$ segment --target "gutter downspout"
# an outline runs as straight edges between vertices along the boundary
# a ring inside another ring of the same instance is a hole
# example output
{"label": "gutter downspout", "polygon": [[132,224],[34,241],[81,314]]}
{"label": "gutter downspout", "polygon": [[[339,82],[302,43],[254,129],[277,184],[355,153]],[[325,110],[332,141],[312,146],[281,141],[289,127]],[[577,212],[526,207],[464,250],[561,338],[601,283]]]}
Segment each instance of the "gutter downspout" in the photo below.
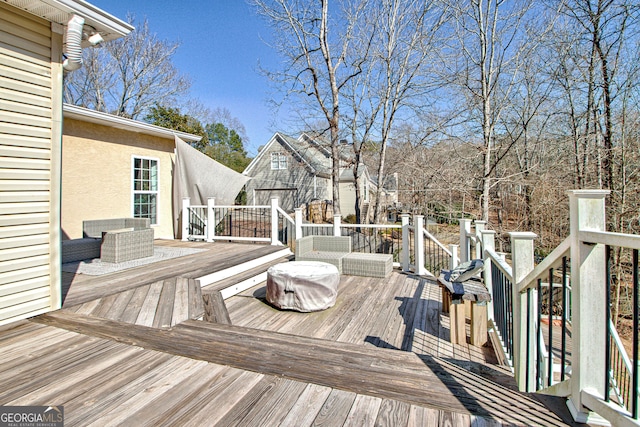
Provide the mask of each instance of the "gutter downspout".
{"label": "gutter downspout", "polygon": [[81,43],[83,34],[84,18],[74,14],[68,22],[65,34],[63,57],[65,57],[63,64],[63,68],[68,71],[73,71],[81,68],[83,64]]}

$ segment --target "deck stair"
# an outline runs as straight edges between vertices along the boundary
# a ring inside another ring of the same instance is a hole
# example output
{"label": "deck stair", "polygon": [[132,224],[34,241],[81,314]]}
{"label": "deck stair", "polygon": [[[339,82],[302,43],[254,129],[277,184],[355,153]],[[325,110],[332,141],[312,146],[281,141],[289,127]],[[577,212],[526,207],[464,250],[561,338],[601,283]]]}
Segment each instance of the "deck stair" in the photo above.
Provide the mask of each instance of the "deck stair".
{"label": "deck stair", "polygon": [[261,330],[225,324],[188,320],[170,329],[159,329],[101,319],[63,310],[39,316],[33,321],[83,334],[193,359],[200,360],[273,376],[325,386],[384,399],[393,399],[406,405],[415,405],[476,415],[484,419],[516,425],[567,425],[558,416],[550,412],[534,397],[500,385],[436,357],[421,358],[413,353]]}

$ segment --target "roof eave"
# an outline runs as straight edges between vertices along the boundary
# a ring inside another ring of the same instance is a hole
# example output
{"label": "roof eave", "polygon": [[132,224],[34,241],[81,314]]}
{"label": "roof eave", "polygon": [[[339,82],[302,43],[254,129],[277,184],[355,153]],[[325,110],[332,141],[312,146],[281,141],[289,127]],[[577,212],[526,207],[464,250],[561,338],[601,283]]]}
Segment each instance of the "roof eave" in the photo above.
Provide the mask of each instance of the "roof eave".
{"label": "roof eave", "polygon": [[126,118],[105,113],[69,104],[63,104],[63,117],[102,125],[125,130],[159,137],[170,138],[177,136],[183,140],[189,142],[196,142],[202,140],[201,136],[191,134],[162,127]]}
{"label": "roof eave", "polygon": [[4,0],[6,3],[47,20],[65,26],[73,14],[80,16],[85,19],[85,24],[94,28],[102,37],[106,41],[116,39],[128,35],[135,28],[126,22],[83,0],[43,0],[27,2],[20,0]]}

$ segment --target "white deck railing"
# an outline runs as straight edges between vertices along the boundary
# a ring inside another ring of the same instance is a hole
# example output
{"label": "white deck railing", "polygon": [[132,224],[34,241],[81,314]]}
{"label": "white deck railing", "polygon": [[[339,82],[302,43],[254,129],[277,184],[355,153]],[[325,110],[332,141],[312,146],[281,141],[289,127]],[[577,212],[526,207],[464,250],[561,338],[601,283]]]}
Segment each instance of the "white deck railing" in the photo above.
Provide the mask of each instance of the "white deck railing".
{"label": "white deck railing", "polygon": [[413,216],[403,215],[402,224],[356,224],[342,223],[340,215],[335,215],[332,224],[312,224],[304,222],[301,208],[296,210],[293,218],[280,208],[277,199],[272,199],[271,204],[262,206],[231,206],[215,205],[215,198],[209,198],[207,206],[191,206],[189,198],[183,199],[182,218],[187,218],[182,227],[182,240],[229,241],[249,241],[270,243],[274,245],[286,245],[292,248],[297,238],[312,235],[351,236],[353,251],[358,252],[381,253],[393,254],[395,266],[401,266],[403,270],[422,275],[438,275],[441,268],[450,268],[457,260],[457,248],[453,247],[448,249],[425,229],[423,217],[418,215]]}
{"label": "white deck railing", "polygon": [[[567,397],[567,405],[576,421],[591,424],[638,425],[638,368],[638,351],[631,360],[627,355],[610,318],[608,288],[611,276],[607,264],[609,257],[606,247],[616,247],[637,251],[640,247],[640,236],[606,232],[604,199],[609,192],[598,190],[570,190],[570,235],[538,265],[534,265],[534,234],[523,232],[510,233],[512,251],[510,265],[495,250],[495,232],[487,229],[481,221],[472,231],[472,220],[460,220],[460,262],[468,261],[474,252],[485,260],[484,279],[494,298],[490,304],[489,325],[502,341],[505,354],[512,364],[519,390]],[[565,360],[565,340],[569,326],[572,350]],[[634,290],[637,295],[637,254],[632,267],[636,270]],[[562,324],[560,336],[554,327],[554,321]],[[638,318],[633,327],[638,329]],[[547,304],[544,315],[542,305]],[[634,340],[637,349],[637,335]]]}
{"label": "white deck railing", "polygon": [[[509,233],[511,241],[511,262],[495,250],[495,231],[486,229],[485,222],[460,219],[460,244],[446,247],[425,229],[423,216],[402,215],[402,225],[343,224],[336,215],[333,224],[308,224],[303,221],[301,210],[297,210],[293,218],[280,209],[275,198],[268,206],[217,206],[211,198],[206,206],[189,206],[188,199],[183,206],[183,218],[192,218],[197,224],[184,223],[183,239],[258,241],[293,246],[296,238],[311,234],[363,236],[364,242],[358,250],[374,252],[390,251],[403,270],[420,275],[438,275],[440,267],[451,267],[477,256],[485,260],[484,275],[485,283],[493,298],[489,308],[489,326],[502,342],[503,351],[510,362],[519,388],[523,391],[538,392],[567,397],[567,404],[576,421],[588,423],[610,423],[614,425],[638,425],[637,405],[638,373],[633,371],[638,362],[638,351],[630,361],[610,321],[606,295],[608,271],[606,263],[605,246],[640,249],[640,236],[605,232],[604,191],[577,190],[570,192],[570,235],[536,267],[534,260],[534,233],[524,232]],[[233,218],[228,215],[235,212],[245,212],[241,222],[256,222],[254,236],[233,235]],[[554,323],[559,320],[562,324],[560,357],[553,354],[559,350],[553,345]],[[570,325],[573,350],[565,359],[565,340]],[[560,315],[554,313],[556,292],[561,292]],[[622,368],[611,368],[611,357],[621,361]],[[264,229],[265,236],[258,236],[258,228]],[[545,315],[542,306],[545,302],[547,306]],[[548,321],[545,327],[542,321],[543,317]]]}

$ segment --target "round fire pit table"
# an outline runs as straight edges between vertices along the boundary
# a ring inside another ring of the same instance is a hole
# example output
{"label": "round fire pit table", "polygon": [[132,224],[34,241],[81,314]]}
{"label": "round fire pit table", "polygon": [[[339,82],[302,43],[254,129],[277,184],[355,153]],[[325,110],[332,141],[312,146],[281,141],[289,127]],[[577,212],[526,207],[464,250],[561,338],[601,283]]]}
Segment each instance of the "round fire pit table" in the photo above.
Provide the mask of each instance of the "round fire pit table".
{"label": "round fire pit table", "polygon": [[267,289],[266,298],[269,303],[278,308],[303,312],[309,312],[322,310],[332,307],[336,301],[338,285],[340,281],[340,274],[336,266],[327,263],[314,261],[294,261],[274,265],[267,270]]}

